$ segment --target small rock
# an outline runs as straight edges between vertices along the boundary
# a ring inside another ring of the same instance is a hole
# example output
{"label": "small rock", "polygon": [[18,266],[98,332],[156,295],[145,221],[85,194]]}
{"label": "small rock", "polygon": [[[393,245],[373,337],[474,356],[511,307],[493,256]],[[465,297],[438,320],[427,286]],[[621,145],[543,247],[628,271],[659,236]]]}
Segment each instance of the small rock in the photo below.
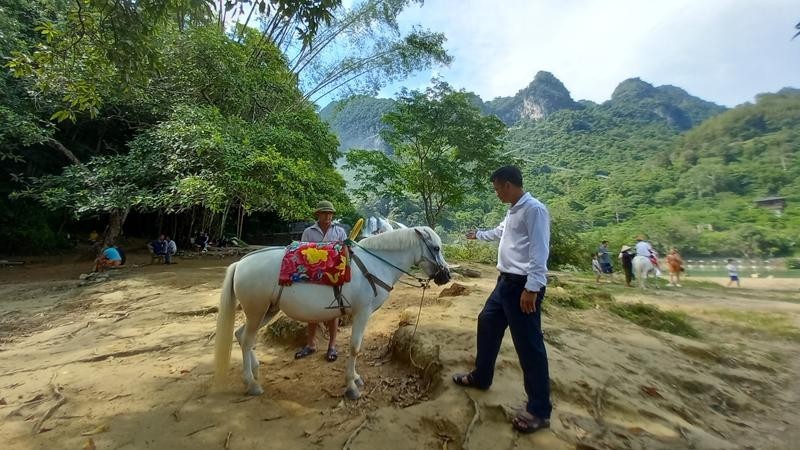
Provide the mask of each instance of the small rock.
{"label": "small rock", "polygon": [[465,286],[461,284],[457,283],[452,283],[451,286],[444,289],[440,292],[439,297],[450,297],[461,296],[469,294],[469,289]]}

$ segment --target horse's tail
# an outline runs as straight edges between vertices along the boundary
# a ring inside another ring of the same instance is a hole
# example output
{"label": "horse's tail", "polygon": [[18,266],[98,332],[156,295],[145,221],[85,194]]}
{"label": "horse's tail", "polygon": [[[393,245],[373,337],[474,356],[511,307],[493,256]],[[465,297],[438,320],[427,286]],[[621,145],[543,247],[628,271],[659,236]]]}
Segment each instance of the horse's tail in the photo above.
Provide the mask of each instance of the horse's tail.
{"label": "horse's tail", "polygon": [[233,262],[227,269],[225,278],[223,283],[217,320],[217,324],[215,338],[215,372],[214,379],[216,384],[220,385],[227,375],[230,362],[230,356],[232,348],[233,330],[235,318],[235,308],[237,300],[234,291],[234,275],[237,263]]}

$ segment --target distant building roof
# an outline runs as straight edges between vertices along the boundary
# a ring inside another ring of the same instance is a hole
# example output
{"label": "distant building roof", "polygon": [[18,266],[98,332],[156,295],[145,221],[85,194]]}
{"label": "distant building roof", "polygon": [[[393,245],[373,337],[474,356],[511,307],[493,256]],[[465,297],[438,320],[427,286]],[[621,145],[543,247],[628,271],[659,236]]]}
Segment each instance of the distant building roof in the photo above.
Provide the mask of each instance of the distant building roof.
{"label": "distant building roof", "polygon": [[765,202],[776,201],[785,200],[785,197],[776,196],[773,196],[769,197],[765,197],[760,199],[756,199],[755,202]]}

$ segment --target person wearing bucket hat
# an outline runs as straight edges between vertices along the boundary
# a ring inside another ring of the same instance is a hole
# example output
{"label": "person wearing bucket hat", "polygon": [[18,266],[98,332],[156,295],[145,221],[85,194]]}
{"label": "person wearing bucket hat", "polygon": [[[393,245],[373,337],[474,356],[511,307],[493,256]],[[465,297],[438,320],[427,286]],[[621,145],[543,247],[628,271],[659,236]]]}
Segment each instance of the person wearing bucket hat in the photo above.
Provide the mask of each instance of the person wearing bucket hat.
{"label": "person wearing bucket hat", "polygon": [[632,275],[633,273],[632,262],[634,255],[630,253],[631,247],[627,245],[623,245],[620,251],[619,258],[621,261],[624,273],[627,287],[634,287],[631,285]]}
{"label": "person wearing bucket hat", "polygon": [[[317,220],[314,224],[304,230],[301,239],[304,242],[324,242],[343,241],[348,238],[347,233],[343,227],[337,224],[333,223],[333,217],[336,211],[333,205],[330,201],[323,200],[318,203],[314,212]],[[309,322],[308,324],[306,345],[301,349],[295,353],[295,358],[298,359],[308,356],[316,351],[316,332],[319,325],[315,322]],[[332,362],[336,360],[338,356],[336,348],[336,337],[338,329],[338,319],[334,319],[326,323],[329,333],[329,341],[326,356],[327,361]]]}

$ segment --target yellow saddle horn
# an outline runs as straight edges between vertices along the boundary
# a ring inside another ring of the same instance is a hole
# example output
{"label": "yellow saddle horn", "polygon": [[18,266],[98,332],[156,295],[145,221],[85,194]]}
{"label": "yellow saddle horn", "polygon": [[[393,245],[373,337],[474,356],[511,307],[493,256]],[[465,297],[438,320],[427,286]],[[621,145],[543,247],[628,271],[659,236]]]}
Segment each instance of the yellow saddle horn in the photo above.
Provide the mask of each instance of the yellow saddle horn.
{"label": "yellow saddle horn", "polygon": [[355,240],[362,228],[364,223],[364,219],[360,217],[352,229],[350,233],[349,238],[351,240]]}

